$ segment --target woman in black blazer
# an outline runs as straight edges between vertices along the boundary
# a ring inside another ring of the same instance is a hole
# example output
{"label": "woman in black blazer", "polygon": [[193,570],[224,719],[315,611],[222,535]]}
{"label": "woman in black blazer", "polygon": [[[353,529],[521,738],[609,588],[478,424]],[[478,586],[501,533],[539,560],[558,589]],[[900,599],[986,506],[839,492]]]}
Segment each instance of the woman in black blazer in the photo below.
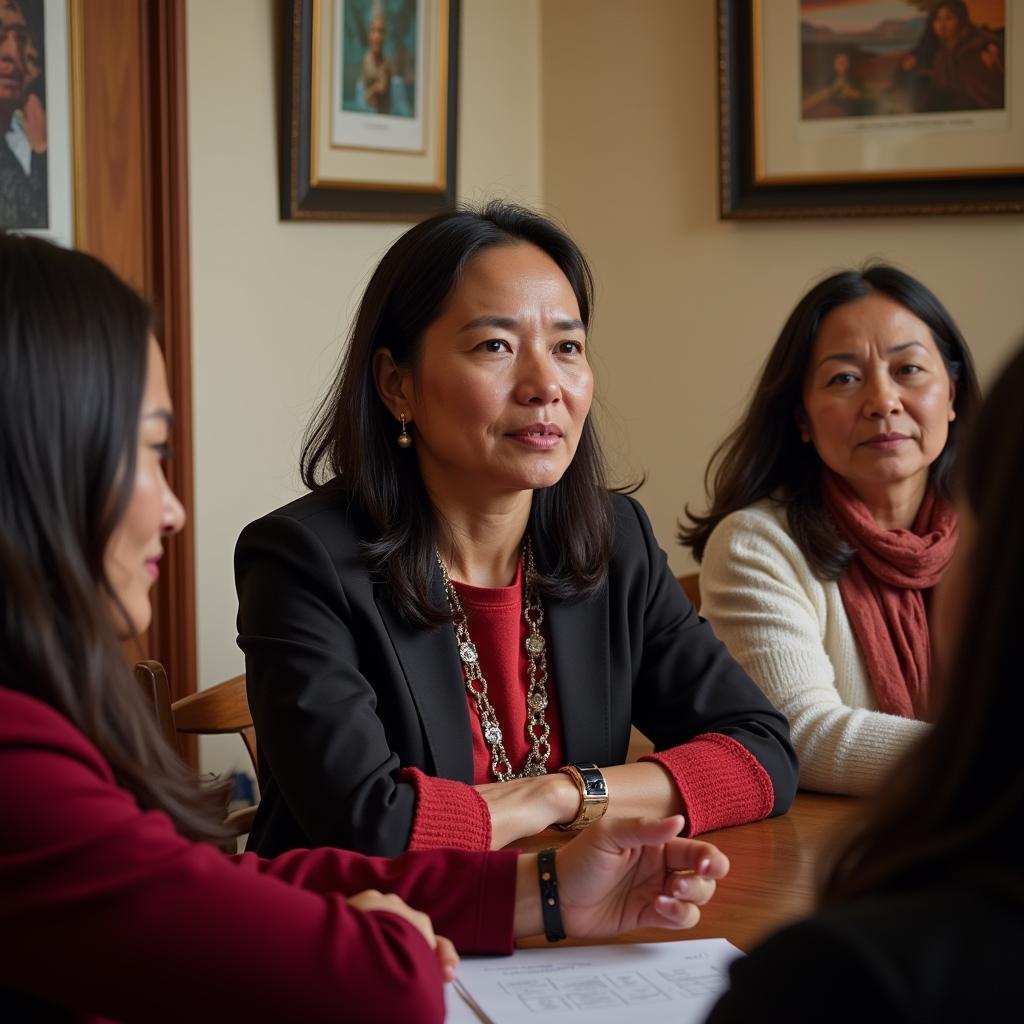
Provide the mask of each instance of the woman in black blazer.
{"label": "woman in black blazer", "polygon": [[[249,846],[266,855],[299,846],[338,845],[383,855],[427,846],[499,847],[554,824],[580,828],[602,815],[685,815],[687,835],[786,811],[796,788],[796,765],[785,722],[740,669],[683,595],[638,503],[608,490],[590,411],[593,382],[586,351],[592,301],[591,271],[575,244],[554,224],[522,208],[493,203],[483,211],[442,214],[411,229],[384,255],[367,288],[337,381],[306,435],[302,477],[313,492],[246,527],[236,551],[240,635],[260,756],[262,798]],[[632,723],[653,739],[657,752],[638,764],[623,765]]]}

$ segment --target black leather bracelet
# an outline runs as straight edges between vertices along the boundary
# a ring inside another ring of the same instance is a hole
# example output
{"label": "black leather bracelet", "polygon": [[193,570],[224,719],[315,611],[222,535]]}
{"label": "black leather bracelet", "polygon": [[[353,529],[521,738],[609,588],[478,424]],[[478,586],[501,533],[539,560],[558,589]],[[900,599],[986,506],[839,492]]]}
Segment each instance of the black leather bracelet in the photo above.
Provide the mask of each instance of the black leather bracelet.
{"label": "black leather bracelet", "polygon": [[545,936],[548,942],[557,942],[567,938],[561,918],[557,876],[555,866],[555,849],[549,848],[538,852],[537,860],[542,916]]}

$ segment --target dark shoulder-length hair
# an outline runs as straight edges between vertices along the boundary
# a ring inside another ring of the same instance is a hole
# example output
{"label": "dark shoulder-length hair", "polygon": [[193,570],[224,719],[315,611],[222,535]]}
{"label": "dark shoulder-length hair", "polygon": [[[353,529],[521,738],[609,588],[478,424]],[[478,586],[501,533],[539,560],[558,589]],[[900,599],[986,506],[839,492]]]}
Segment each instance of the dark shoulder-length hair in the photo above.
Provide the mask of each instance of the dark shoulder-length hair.
{"label": "dark shoulder-length hair", "polygon": [[946,446],[930,468],[930,483],[942,497],[950,497],[950,480],[962,430],[961,422],[977,405],[980,396],[972,357],[960,330],[944,306],[928,288],[908,274],[887,264],[874,264],[834,274],[817,284],[802,298],[788,318],[765,363],[744,417],[713,453],[704,477],[711,505],[703,515],[684,509],[690,524],[680,523],[679,539],[701,561],[709,536],[724,517],[772,495],[785,503],[790,531],[818,578],[830,580],[841,576],[854,552],[839,537],[823,507],[820,458],[812,444],[801,441],[797,415],[803,404],[803,385],[814,342],[823,319],[836,308],[876,293],[890,298],[921,320],[929,329],[951,380],[956,383],[954,406],[957,417],[950,425]]}
{"label": "dark shoulder-length hair", "polygon": [[100,262],[82,253],[64,250],[40,240],[0,234],[0,685],[34,696],[65,716],[101,751],[119,781],[144,808],[166,810],[181,833],[193,838],[222,839],[220,796],[201,791],[194,776],[161,736],[152,710],[124,662],[112,612],[119,604],[104,570],[104,553],[128,502],[134,482],[139,419],[146,377],[150,315],[145,303]]}
{"label": "dark shoulder-length hair", "polygon": [[1020,844],[1024,811],[1024,764],[1019,753],[1020,722],[1024,719],[1024,689],[1021,685],[1020,625],[1024,618],[1024,395],[1024,347],[1003,371],[969,432],[969,442],[958,472],[961,495],[976,522],[968,551],[960,553],[970,558],[954,653],[938,676],[939,713],[933,727],[891,772],[855,834],[849,838],[825,879],[822,895],[824,903],[844,902],[876,891],[971,875],[1014,884],[1015,894],[1024,899],[1024,884],[1020,877]]}
{"label": "dark shoulder-length hair", "polygon": [[[593,305],[593,277],[581,250],[561,228],[533,211],[503,202],[491,202],[481,210],[463,209],[433,217],[408,230],[384,255],[366,288],[338,375],[307,429],[301,460],[302,478],[307,487],[339,486],[367,518],[372,540],[364,544],[368,564],[389,581],[394,602],[414,624],[425,625],[450,620],[450,612],[431,595],[431,579],[435,569],[436,525],[434,511],[421,477],[414,450],[396,445],[397,424],[378,394],[373,367],[374,352],[385,346],[399,366],[415,368],[425,330],[440,316],[472,259],[493,247],[529,244],[541,249],[557,264],[573,288],[584,327],[590,329]],[[612,543],[612,521],[603,454],[592,421],[588,416],[573,460],[558,483],[534,493],[528,530],[543,555],[541,589],[551,596],[581,596],[593,592],[604,581]]]}

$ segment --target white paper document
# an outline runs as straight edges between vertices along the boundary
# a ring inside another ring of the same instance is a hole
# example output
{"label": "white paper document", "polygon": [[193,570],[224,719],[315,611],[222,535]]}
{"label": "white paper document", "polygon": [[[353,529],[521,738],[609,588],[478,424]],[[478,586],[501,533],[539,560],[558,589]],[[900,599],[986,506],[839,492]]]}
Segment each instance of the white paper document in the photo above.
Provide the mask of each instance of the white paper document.
{"label": "white paper document", "polygon": [[559,1022],[579,1024],[621,1024],[642,1013],[643,1024],[700,1024],[728,985],[728,966],[743,953],[724,938],[639,944],[518,950],[512,957],[462,959],[455,984],[446,987],[449,1024],[505,1024]]}

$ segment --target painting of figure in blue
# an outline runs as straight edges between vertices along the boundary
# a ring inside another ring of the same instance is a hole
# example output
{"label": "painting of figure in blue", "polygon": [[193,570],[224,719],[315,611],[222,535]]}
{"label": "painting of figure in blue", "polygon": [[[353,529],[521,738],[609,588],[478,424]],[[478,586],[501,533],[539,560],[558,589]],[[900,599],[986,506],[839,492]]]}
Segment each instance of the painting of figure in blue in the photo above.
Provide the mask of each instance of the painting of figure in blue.
{"label": "painting of figure in blue", "polygon": [[416,117],[416,66],[418,22],[417,0],[345,0],[343,5],[342,44],[341,109],[347,112],[409,118]]}

